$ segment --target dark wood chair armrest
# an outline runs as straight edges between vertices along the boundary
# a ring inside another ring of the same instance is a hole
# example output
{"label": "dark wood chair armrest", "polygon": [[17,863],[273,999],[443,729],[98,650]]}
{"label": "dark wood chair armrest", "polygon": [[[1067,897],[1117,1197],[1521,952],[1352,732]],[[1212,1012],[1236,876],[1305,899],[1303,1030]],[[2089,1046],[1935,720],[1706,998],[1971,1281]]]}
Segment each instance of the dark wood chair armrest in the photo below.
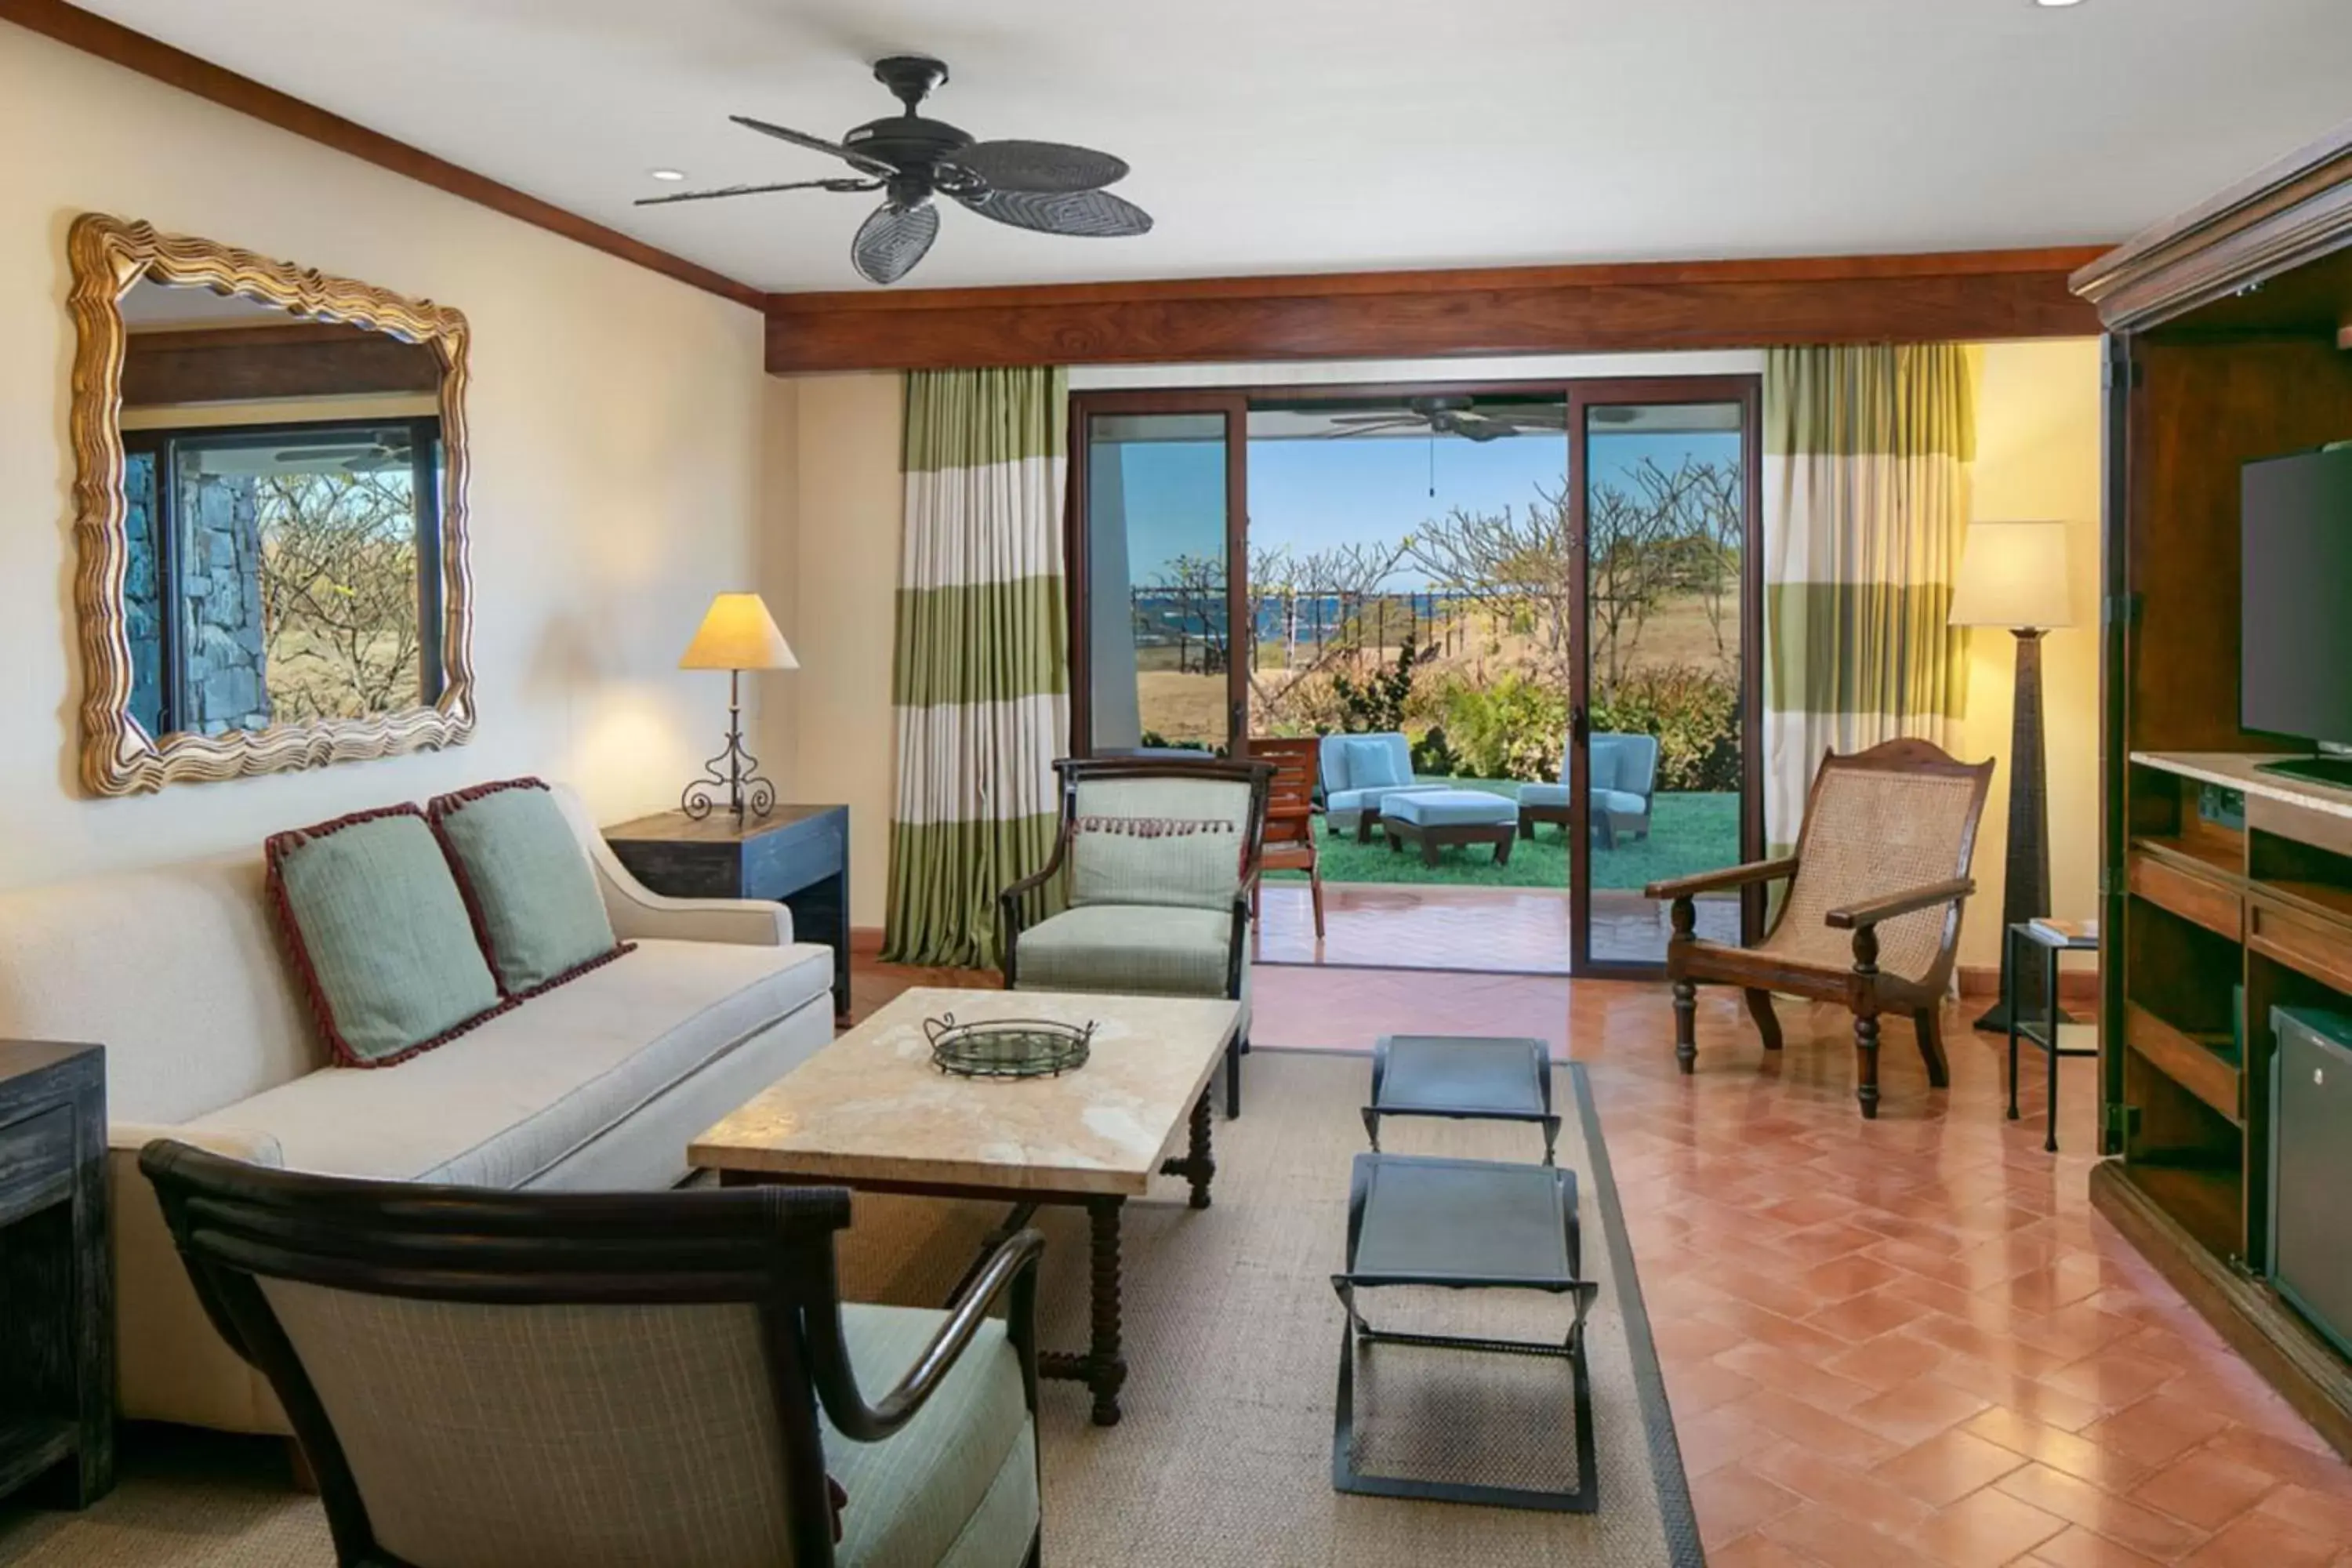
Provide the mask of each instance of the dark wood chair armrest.
{"label": "dark wood chair armrest", "polygon": [[1862,930],[1903,915],[1952,902],[1974,893],[1975,888],[1972,879],[1959,878],[1892,893],[1879,898],[1832,910],[1823,917],[1828,927],[1843,930]]}
{"label": "dark wood chair armrest", "polygon": [[1799,866],[1794,856],[1778,858],[1650,883],[1644,889],[1644,897],[1654,900],[1677,900],[1704,892],[1727,889],[1792,876]]}
{"label": "dark wood chair armrest", "polygon": [[1010,1287],[1013,1295],[1007,1312],[1007,1331],[1025,1353],[1033,1353],[1035,1270],[1045,1244],[1041,1232],[1024,1228],[996,1247],[970,1288],[953,1303],[947,1319],[895,1385],[876,1403],[867,1405],[848,1359],[837,1306],[810,1327],[813,1378],[826,1414],[845,1436],[862,1443],[885,1439],[909,1422],[939,1387],[979,1331],[995,1300]]}

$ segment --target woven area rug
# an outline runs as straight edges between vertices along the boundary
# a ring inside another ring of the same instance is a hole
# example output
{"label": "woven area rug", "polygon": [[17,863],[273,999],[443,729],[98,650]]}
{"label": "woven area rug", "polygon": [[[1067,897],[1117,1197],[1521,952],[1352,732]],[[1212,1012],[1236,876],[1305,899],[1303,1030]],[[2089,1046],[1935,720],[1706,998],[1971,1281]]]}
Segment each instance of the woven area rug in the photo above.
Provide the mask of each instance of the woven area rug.
{"label": "woven area rug", "polygon": [[[1330,1489],[1332,1413],[1344,1319],[1328,1278],[1342,1264],[1350,1160],[1365,1144],[1359,1111],[1370,1081],[1366,1058],[1260,1049],[1248,1059],[1248,1113],[1216,1126],[1218,1172],[1211,1210],[1189,1211],[1178,1181],[1128,1208],[1124,1328],[1129,1371],[1119,1426],[1094,1428],[1078,1384],[1043,1385],[1046,1561],[1057,1568],[1412,1563],[1422,1568],[1696,1568],[1703,1563],[1667,1408],[1608,1174],[1585,1123],[1570,1106],[1558,1156],[1580,1177],[1585,1269],[1602,1284],[1589,1329],[1600,1511],[1586,1517],[1339,1495]],[[56,1568],[331,1564],[332,1555],[316,1503],[283,1491],[277,1449],[202,1438],[167,1445],[134,1444],[129,1475],[115,1495],[82,1517],[0,1508],[0,1561]],[[1359,1369],[1359,1465],[1389,1472],[1551,1487],[1573,1481],[1574,1442],[1564,1363],[1382,1345]],[[842,1263],[845,1289],[863,1299],[933,1304],[962,1271],[1000,1208],[929,1200],[860,1196]],[[1495,1293],[1412,1292],[1412,1300],[1365,1300],[1384,1328],[1555,1338],[1569,1320],[1560,1302]],[[1087,1315],[1083,1215],[1047,1209],[1038,1222],[1051,1237],[1041,1308],[1046,1345],[1079,1348]],[[1531,1127],[1395,1119],[1383,1122],[1383,1147],[1398,1152],[1534,1161],[1541,1135]]]}

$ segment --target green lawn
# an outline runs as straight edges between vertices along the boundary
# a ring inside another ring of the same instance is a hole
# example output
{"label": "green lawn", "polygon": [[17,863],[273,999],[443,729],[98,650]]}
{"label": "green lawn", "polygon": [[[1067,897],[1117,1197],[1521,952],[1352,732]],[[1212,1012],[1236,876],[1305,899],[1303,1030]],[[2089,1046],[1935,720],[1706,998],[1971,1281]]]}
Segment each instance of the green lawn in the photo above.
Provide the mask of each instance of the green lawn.
{"label": "green lawn", "polygon": [[[1570,864],[1564,829],[1547,824],[1538,827],[1535,841],[1516,840],[1508,866],[1496,868],[1487,846],[1441,849],[1438,868],[1425,867],[1416,847],[1392,852],[1376,824],[1370,844],[1357,845],[1349,817],[1349,830],[1335,839],[1318,821],[1317,837],[1322,875],[1328,882],[1373,882],[1568,889]],[[1654,798],[1651,835],[1644,840],[1622,843],[1613,850],[1593,849],[1592,887],[1639,889],[1651,881],[1738,864],[1738,796],[1735,794],[1660,794]],[[1423,777],[1422,782],[1515,796],[1515,782]],[[1305,880],[1304,871],[1267,872],[1269,880]]]}

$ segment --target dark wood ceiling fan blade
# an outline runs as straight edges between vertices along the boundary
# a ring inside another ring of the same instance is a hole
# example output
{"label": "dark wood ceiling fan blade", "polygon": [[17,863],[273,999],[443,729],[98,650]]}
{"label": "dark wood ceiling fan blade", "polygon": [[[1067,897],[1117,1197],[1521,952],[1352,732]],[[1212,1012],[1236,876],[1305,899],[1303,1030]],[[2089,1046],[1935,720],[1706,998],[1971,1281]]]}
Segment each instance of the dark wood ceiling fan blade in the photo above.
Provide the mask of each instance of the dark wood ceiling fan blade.
{"label": "dark wood ceiling fan blade", "polygon": [[1328,431],[1319,439],[1338,439],[1400,432],[1427,433],[1428,427],[1423,420],[1408,416],[1401,416],[1396,417],[1379,421],[1356,423]]}
{"label": "dark wood ceiling fan blade", "polygon": [[839,143],[742,115],[730,115],[730,121],[744,127],[802,147],[828,153],[869,174],[888,177],[898,173],[895,166],[858,153]]}
{"label": "dark wood ceiling fan blade", "polygon": [[952,164],[976,176],[992,191],[1039,194],[1066,194],[1101,189],[1122,179],[1129,171],[1128,163],[1112,155],[1076,145],[1023,140],[999,140],[971,143],[951,154]]}
{"label": "dark wood ceiling fan blade", "polygon": [[973,211],[999,222],[1040,232],[1079,237],[1128,237],[1148,233],[1153,225],[1150,216],[1136,205],[1100,190],[1050,194],[991,190],[975,194],[961,194],[955,198]]}
{"label": "dark wood ceiling fan blade", "polygon": [[805,189],[820,189],[840,192],[866,192],[882,188],[883,181],[873,179],[834,178],[771,184],[751,184],[636,199],[633,205],[641,206],[716,199],[734,196]]}
{"label": "dark wood ceiling fan blade", "polygon": [[1458,435],[1475,442],[1483,443],[1519,434],[1516,426],[1490,419],[1480,415],[1458,415],[1445,433]]}
{"label": "dark wood ceiling fan blade", "polygon": [[864,221],[852,242],[853,263],[859,274],[877,284],[892,284],[910,271],[928,251],[937,235],[940,219],[937,206],[928,200],[910,206],[887,201]]}

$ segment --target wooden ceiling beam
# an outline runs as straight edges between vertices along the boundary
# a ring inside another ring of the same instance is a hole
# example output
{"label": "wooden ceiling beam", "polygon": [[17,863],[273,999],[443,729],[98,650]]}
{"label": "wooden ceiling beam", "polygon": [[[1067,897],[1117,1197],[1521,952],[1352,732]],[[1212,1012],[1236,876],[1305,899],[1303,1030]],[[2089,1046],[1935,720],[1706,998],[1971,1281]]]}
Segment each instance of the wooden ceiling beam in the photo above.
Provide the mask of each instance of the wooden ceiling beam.
{"label": "wooden ceiling beam", "polygon": [[2104,252],[2095,246],[2023,250],[1313,275],[1007,288],[772,294],[767,299],[767,365],[772,374],[1055,363],[1182,363],[1739,348],[1829,342],[1966,341],[2096,335],[2097,312],[2068,289],[2068,275]]}

